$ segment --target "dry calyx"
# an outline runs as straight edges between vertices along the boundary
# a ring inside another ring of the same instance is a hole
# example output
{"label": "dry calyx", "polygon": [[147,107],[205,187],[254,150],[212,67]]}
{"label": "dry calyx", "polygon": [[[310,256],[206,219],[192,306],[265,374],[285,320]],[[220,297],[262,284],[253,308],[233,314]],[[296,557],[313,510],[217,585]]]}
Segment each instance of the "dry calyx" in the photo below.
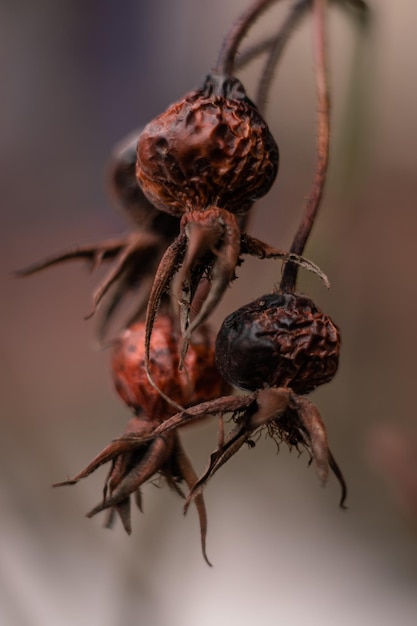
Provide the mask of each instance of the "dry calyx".
{"label": "dry calyx", "polygon": [[130,294],[134,294],[135,300],[134,307],[124,325],[128,326],[134,321],[140,318],[146,307],[154,274],[160,260],[168,245],[175,239],[179,231],[179,220],[175,217],[157,210],[146,198],[137,183],[135,174],[136,164],[136,149],[139,131],[129,136],[116,147],[112,154],[108,168],[108,191],[113,204],[130,222],[132,226],[127,234],[96,243],[76,246],[56,255],[52,255],[17,272],[18,276],[24,277],[37,273],[46,268],[74,260],[84,260],[90,263],[91,270],[96,270],[104,263],[112,263],[111,268],[93,293],[93,306],[87,317],[92,316],[106,295],[109,295],[102,313],[98,331],[100,340],[104,338],[113,319],[125,302]]}
{"label": "dry calyx", "polygon": [[[56,484],[55,486],[71,485],[88,476],[103,464],[110,462],[111,466],[105,481],[102,500],[86,516],[91,517],[104,510],[108,510],[106,526],[111,526],[117,513],[126,531],[131,533],[131,495],[135,499],[137,506],[142,510],[141,486],[146,482],[162,477],[169,486],[184,498],[181,484],[185,483],[190,491],[198,478],[183,447],[177,429],[154,438],[149,437],[157,427],[172,415],[173,409],[148,381],[144,367],[144,347],[145,323],[139,321],[126,330],[115,343],[112,356],[112,371],[115,388],[123,402],[135,413],[130,419],[122,437],[111,442],[80,472],[70,479]],[[188,406],[220,396],[228,390],[229,386],[220,375],[215,364],[214,340],[209,328],[204,325],[199,328],[195,335],[184,360],[184,369],[179,369],[179,336],[172,316],[165,312],[157,318],[151,344],[151,364],[152,374],[159,387],[167,395],[183,406]],[[206,539],[207,517],[203,497],[197,496],[195,502],[199,517],[202,550],[204,557],[208,563],[205,546]],[[143,443],[137,446],[137,441],[143,439]]]}

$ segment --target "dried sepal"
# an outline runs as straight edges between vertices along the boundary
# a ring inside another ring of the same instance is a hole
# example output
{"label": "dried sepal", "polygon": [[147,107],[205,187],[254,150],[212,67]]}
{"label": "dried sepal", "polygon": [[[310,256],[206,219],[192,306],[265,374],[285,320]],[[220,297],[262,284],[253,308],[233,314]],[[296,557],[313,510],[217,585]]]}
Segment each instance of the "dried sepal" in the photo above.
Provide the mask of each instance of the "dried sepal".
{"label": "dried sepal", "polygon": [[78,245],[63,252],[53,255],[47,257],[15,272],[16,276],[21,277],[26,277],[39,272],[49,267],[71,260],[77,260],[79,259],[89,261],[92,270],[96,269],[105,260],[113,260],[126,247],[126,237],[120,237],[94,244]]}
{"label": "dried sepal", "polygon": [[316,469],[316,471],[322,483],[326,483],[329,469],[329,452],[326,429],[318,409],[309,401],[299,396],[292,398],[292,403],[295,407],[297,417],[302,427],[306,434],[308,443]]}
{"label": "dried sepal", "polygon": [[147,233],[133,233],[126,236],[126,244],[115,260],[115,264],[110,270],[102,282],[93,293],[93,306],[86,318],[92,317],[101,301],[104,296],[113,284],[122,277],[123,273],[128,270],[133,259],[135,267],[135,281],[139,282],[142,276],[147,274],[150,270],[149,263],[149,258],[154,258],[156,254],[158,257],[161,244],[159,238],[155,235]]}
{"label": "dried sepal", "polygon": [[[185,497],[180,485],[183,480],[190,490],[198,478],[179,438],[178,432],[172,431],[157,437],[148,438],[153,429],[153,422],[144,416],[132,418],[129,422],[124,435],[112,442],[81,471],[72,478],[54,485],[55,486],[73,485],[83,478],[88,476],[104,463],[111,462],[111,466],[105,481],[102,500],[86,514],[90,518],[103,511],[108,511],[104,526],[109,527],[113,524],[116,513],[118,515],[126,532],[131,534],[131,510],[130,497],[133,496],[138,507],[142,512],[142,501],[140,489],[143,484],[158,475],[163,476],[169,486],[183,498]],[[195,501],[200,527],[201,546],[204,559],[210,565],[206,551],[207,515],[203,495],[197,495]]]}
{"label": "dried sepal", "polygon": [[[27,277],[46,269],[72,260],[84,260],[89,262],[92,270],[96,270],[105,262],[113,262],[112,266],[93,293],[93,306],[85,318],[90,318],[96,311],[98,306],[113,285],[116,289],[110,298],[99,329],[99,336],[103,337],[110,320],[128,293],[133,290],[137,292],[139,303],[141,296],[147,299],[151,284],[149,280],[152,276],[165,248],[168,244],[157,235],[149,232],[134,231],[122,237],[108,240],[94,244],[89,244],[72,248],[64,252],[53,255],[16,272],[17,277]],[[140,311],[141,307],[138,302],[135,314],[135,318]]]}
{"label": "dried sepal", "polygon": [[226,396],[198,404],[172,416],[146,434],[137,433],[129,434],[115,441],[126,444],[129,449],[142,446],[159,437],[164,436],[186,425],[211,416],[218,416],[221,421],[229,413],[236,424],[225,437],[221,427],[217,449],[211,454],[208,466],[202,475],[191,487],[185,503],[185,511],[193,499],[200,495],[208,481],[230,458],[236,454],[245,443],[252,445],[253,437],[264,428],[277,444],[286,443],[290,449],[294,447],[298,450],[304,449],[308,452],[322,483],[327,481],[329,469],[331,469],[339,482],[341,489],[340,507],[344,508],[347,492],[346,484],[343,475],[328,446],[326,430],[320,413],[310,401],[297,395],[289,387],[263,389],[243,396]]}
{"label": "dried sepal", "polygon": [[209,263],[208,277],[210,286],[205,298],[193,320],[186,325],[184,336],[187,340],[193,331],[209,317],[221,299],[228,286],[235,276],[235,270],[238,263],[240,251],[240,230],[234,215],[216,207],[212,207],[203,213],[197,212],[185,215],[182,221],[186,232],[188,241],[187,252],[180,275],[180,286],[185,278],[186,282],[191,282],[191,271],[194,265],[198,263],[200,259],[209,254],[212,258]]}
{"label": "dried sepal", "polygon": [[[179,428],[210,416],[222,416],[228,413],[234,414],[245,411],[249,407],[254,404],[256,394],[240,396],[225,396],[209,401],[200,403],[183,410],[167,419],[153,430],[150,434],[144,437],[139,437],[135,439],[139,443],[144,441],[148,441],[154,437]],[[135,437],[130,438],[127,436],[125,441],[134,443]]]}
{"label": "dried sepal", "polygon": [[132,300],[134,304],[126,317],[123,325],[126,329],[139,320],[144,318],[148,302],[148,296],[151,290],[153,279],[152,275],[141,277],[139,289],[137,282],[137,275],[135,270],[132,266],[121,278],[114,287],[110,296],[104,301],[102,306],[99,324],[97,330],[97,335],[98,341],[102,344],[108,344],[113,341],[106,339],[109,327],[116,314],[125,301],[128,294],[134,294]]}
{"label": "dried sepal", "polygon": [[139,462],[126,472],[119,484],[112,489],[110,495],[92,509],[87,515],[89,518],[106,509],[115,506],[133,493],[142,485],[153,477],[164,465],[167,461],[172,451],[174,442],[173,434],[157,437],[147,445],[144,453]]}
{"label": "dried sepal", "polygon": [[194,484],[187,497],[184,508],[185,513],[193,499],[200,496],[209,479],[237,452],[250,437],[244,427],[236,425],[213,453],[211,453],[208,466],[200,478]]}
{"label": "dried sepal", "polygon": [[[56,487],[75,485],[82,479],[87,477],[102,465],[110,461],[117,456],[136,449],[138,447],[127,437],[120,437],[122,438],[116,439],[109,444],[82,470],[74,476],[65,480],[65,481],[55,483],[51,486]],[[141,434],[141,437],[146,436]]]}
{"label": "dried sepal", "polygon": [[[56,255],[50,256],[15,273],[20,277],[29,276],[42,270],[72,260],[85,260],[89,262],[92,270],[97,269],[104,262],[113,262],[112,266],[96,289],[93,295],[93,307],[86,317],[91,317],[105,296],[108,295],[106,307],[99,323],[98,332],[99,341],[104,339],[110,322],[128,295],[133,292],[137,296],[134,309],[126,323],[127,325],[134,319],[138,319],[143,309],[143,304],[147,299],[152,284],[149,279],[153,277],[155,270],[164,251],[177,235],[179,231],[179,219],[158,210],[149,202],[138,185],[136,178],[136,147],[139,131],[134,132],[114,149],[108,168],[108,187],[112,203],[126,215],[134,223],[134,230],[125,236],[72,248]],[[112,294],[107,294],[113,286]]]}
{"label": "dried sepal", "polygon": [[314,263],[308,259],[291,252],[287,252],[273,247],[260,240],[250,236],[244,232],[241,237],[241,254],[247,254],[262,259],[278,259],[286,262],[290,262],[297,266],[298,266],[317,275],[324,284],[326,288],[330,289],[330,283],[328,278],[324,272]]}
{"label": "dried sepal", "polygon": [[[180,477],[181,475],[190,491],[192,489],[198,478],[189,458],[184,449],[178,436],[175,436],[175,459],[178,466]],[[202,494],[197,494],[194,501],[199,519],[200,527],[200,537],[203,556],[207,564],[211,566],[211,564],[207,556],[206,547],[207,525],[207,512]]]}
{"label": "dried sepal", "polygon": [[330,468],[339,482],[342,491],[340,505],[343,509],[347,493],[346,486],[342,473],[329,449],[326,432],[321,416],[317,409],[310,401],[297,395],[290,388],[266,388],[246,396],[228,396],[194,406],[169,418],[144,437],[134,435],[124,440],[132,445],[141,445],[155,437],[159,437],[194,421],[210,416],[221,416],[231,414],[236,424],[226,436],[219,437],[218,448],[211,454],[208,467],[203,474],[194,484],[186,500],[185,510],[194,498],[201,493],[207,482],[245,443],[251,443],[254,436],[260,430],[266,428],[271,436],[277,443],[284,442],[291,448],[305,448],[314,462],[318,476],[323,483],[327,481],[328,472]]}

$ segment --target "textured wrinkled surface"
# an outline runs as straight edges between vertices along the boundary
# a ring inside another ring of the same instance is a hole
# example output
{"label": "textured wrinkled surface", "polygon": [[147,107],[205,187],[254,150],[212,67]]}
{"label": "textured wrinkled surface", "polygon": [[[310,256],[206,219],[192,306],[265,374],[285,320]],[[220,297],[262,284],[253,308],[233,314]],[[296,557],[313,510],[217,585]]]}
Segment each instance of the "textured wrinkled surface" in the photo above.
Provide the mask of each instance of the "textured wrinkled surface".
{"label": "textured wrinkled surface", "polygon": [[235,213],[244,213],[249,209],[254,200],[266,194],[276,177],[278,166],[278,148],[266,124],[255,107],[246,96],[243,88],[237,79],[228,79],[232,86],[229,90],[214,88],[209,76],[203,88],[188,94],[147,125],[139,138],[137,156],[137,179],[143,191],[152,204],[162,210],[179,216],[188,211],[205,208],[212,205],[219,206]]}
{"label": "textured wrinkled surface", "polygon": [[[227,389],[227,385],[218,372],[215,363],[214,341],[207,327],[203,327],[195,335],[185,358],[183,370],[179,370],[180,356],[179,352],[180,344],[179,337],[169,316],[160,314],[156,320],[152,335],[150,349],[150,370],[155,384],[171,399],[184,407],[219,396]],[[137,410],[142,410],[158,422],[158,414],[161,420],[173,411],[148,380],[144,366],[144,357],[145,323],[141,322],[133,325],[123,333],[113,352],[112,365],[113,378],[117,391],[126,404]]]}
{"label": "textured wrinkled surface", "polygon": [[253,390],[269,387],[288,387],[300,394],[308,393],[318,386],[331,380],[337,371],[340,347],[340,334],[338,329],[329,317],[317,308],[313,301],[304,295],[275,293],[264,296],[237,310],[226,318],[218,334],[216,342],[216,361],[218,369],[231,384],[244,389]]}

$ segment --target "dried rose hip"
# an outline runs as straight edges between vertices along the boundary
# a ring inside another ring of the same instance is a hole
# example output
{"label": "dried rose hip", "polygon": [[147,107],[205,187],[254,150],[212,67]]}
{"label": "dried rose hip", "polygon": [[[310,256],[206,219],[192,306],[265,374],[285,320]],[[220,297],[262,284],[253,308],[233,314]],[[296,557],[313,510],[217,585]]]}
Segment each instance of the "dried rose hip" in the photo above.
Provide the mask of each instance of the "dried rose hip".
{"label": "dried rose hip", "polygon": [[[174,409],[149,382],[144,366],[144,354],[145,322],[134,323],[124,332],[113,349],[112,370],[115,387],[123,401],[134,410],[135,415],[131,418],[122,436],[112,441],[78,474],[54,486],[73,485],[88,476],[104,463],[111,463],[100,502],[86,516],[92,517],[104,510],[108,510],[106,526],[111,526],[117,513],[127,533],[131,532],[131,495],[142,511],[141,485],[162,475],[170,488],[185,498],[181,485],[183,481],[191,491],[198,478],[184,449],[177,431],[164,434],[160,437],[153,437],[153,430],[171,416]],[[221,377],[215,365],[214,339],[207,326],[202,326],[195,335],[185,358],[183,371],[178,369],[180,359],[178,335],[171,317],[164,312],[157,319],[151,341],[151,370],[155,381],[161,390],[176,402],[186,406],[214,399],[228,391],[229,386]],[[206,552],[207,516],[203,496],[197,493],[195,502],[199,518],[202,551],[206,562],[210,564]]]}
{"label": "dried rose hip", "polygon": [[254,390],[270,387],[289,387],[297,394],[306,394],[318,386],[331,380],[337,371],[340,346],[340,334],[338,329],[329,317],[319,310],[310,298],[303,295],[291,293],[273,293],[261,297],[231,314],[225,319],[216,339],[216,363],[219,370],[226,380],[232,384],[243,389]]}
{"label": "dried rose hip", "polygon": [[[207,327],[202,326],[194,336],[184,361],[184,368],[179,370],[180,354],[179,336],[170,316],[161,314],[156,320],[150,346],[150,369],[153,379],[160,390],[173,401],[182,406],[186,406],[211,399],[223,394],[228,387],[216,368],[213,338]],[[127,405],[152,417],[157,423],[174,412],[149,381],[144,367],[145,353],[145,322],[139,322],[125,330],[115,346],[112,359],[112,371],[116,390]]]}
{"label": "dried rose hip", "polygon": [[170,107],[146,126],[139,138],[137,152],[137,179],[144,193],[154,206],[173,215],[181,216],[186,212],[205,209],[211,206],[216,206],[238,214],[246,212],[256,199],[266,194],[274,182],[278,168],[278,148],[265,122],[254,105],[246,95],[243,85],[234,77],[212,74],[207,76],[201,89],[189,93],[181,100]]}

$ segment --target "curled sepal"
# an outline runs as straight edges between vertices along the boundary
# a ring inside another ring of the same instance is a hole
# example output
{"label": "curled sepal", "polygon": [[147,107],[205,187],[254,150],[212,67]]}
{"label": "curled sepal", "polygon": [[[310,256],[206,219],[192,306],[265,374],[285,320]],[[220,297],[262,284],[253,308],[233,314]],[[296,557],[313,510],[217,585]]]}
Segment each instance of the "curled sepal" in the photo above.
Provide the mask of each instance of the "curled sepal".
{"label": "curled sepal", "polygon": [[[179,474],[185,481],[190,491],[198,478],[189,458],[185,452],[177,433],[175,433],[175,459],[178,466]],[[203,496],[199,493],[194,499],[195,504],[199,518],[201,546],[203,557],[209,566],[212,565],[207,556],[206,547],[207,525],[207,514]]]}
{"label": "curled sepal", "polygon": [[[342,486],[340,505],[343,509],[347,493],[346,484],[341,471],[329,449],[325,427],[319,412],[313,404],[304,398],[297,395],[287,387],[262,389],[248,396],[241,396],[236,398],[226,397],[216,401],[217,414],[222,416],[227,412],[233,413],[236,424],[226,436],[219,437],[218,448],[211,454],[208,466],[202,476],[195,482],[185,502],[185,511],[193,499],[201,493],[210,478],[246,443],[251,444],[253,435],[265,427],[278,446],[282,441],[292,448],[305,448],[313,461],[320,480],[325,484],[330,468]],[[187,417],[183,414],[178,414],[159,426],[154,432],[165,432],[171,428],[176,428],[186,423]],[[188,416],[188,420],[215,413],[212,401],[204,407],[198,406],[192,408],[193,414]]]}
{"label": "curled sepal", "polygon": [[241,237],[241,253],[250,255],[262,259],[279,259],[286,262],[290,262],[317,275],[323,283],[329,290],[330,286],[330,282],[326,274],[314,263],[306,258],[291,252],[287,252],[273,247],[245,233]]}
{"label": "curled sepal", "polygon": [[242,446],[245,442],[249,442],[250,438],[257,429],[280,417],[288,407],[291,395],[290,391],[286,389],[266,389],[245,397],[251,401],[244,405],[240,396],[239,416],[236,425],[219,445],[216,451],[211,454],[209,464],[204,473],[195,484],[188,496],[185,505],[185,511],[194,497],[201,493],[207,482]]}
{"label": "curled sepal", "polygon": [[257,404],[259,408],[252,416],[247,427],[255,428],[263,424],[269,425],[275,439],[277,437],[282,441],[297,448],[301,446],[307,449],[315,466],[316,472],[323,485],[327,482],[329,469],[332,470],[341,487],[341,495],[340,504],[341,508],[345,508],[344,504],[347,496],[347,487],[342,473],[329,448],[326,430],[323,420],[316,406],[305,398],[296,394],[292,390],[285,388],[270,388],[258,392]]}
{"label": "curled sepal", "polygon": [[86,316],[86,320],[94,315],[98,306],[112,285],[122,277],[124,273],[128,270],[133,260],[137,274],[136,281],[141,275],[143,270],[148,271],[149,259],[157,252],[160,247],[160,242],[156,235],[145,233],[137,232],[126,237],[126,244],[117,256],[115,260],[115,264],[108,273],[93,294],[93,305],[91,310]]}
{"label": "curled sepal", "polygon": [[309,401],[304,398],[298,396],[292,398],[292,402],[296,409],[297,416],[307,437],[307,441],[309,446],[318,477],[323,484],[327,482],[329,467],[329,451],[326,430],[320,414],[317,408]]}
{"label": "curled sepal", "polygon": [[330,469],[331,469],[339,482],[341,489],[341,495],[339,503],[340,508],[344,509],[348,508],[345,503],[347,496],[347,485],[342,472],[334,457],[330,450],[328,452]]}
{"label": "curled sepal", "polygon": [[90,262],[91,268],[93,270],[100,266],[103,261],[113,259],[125,248],[127,238],[123,237],[94,244],[89,244],[81,246],[75,246],[69,249],[64,252],[49,256],[15,272],[17,277],[26,277],[32,275],[52,266],[57,265],[70,260],[85,260]]}
{"label": "curled sepal", "polygon": [[192,407],[187,408],[167,419],[154,430],[147,437],[136,439],[139,442],[143,442],[155,437],[193,422],[211,416],[224,415],[228,413],[232,414],[243,411],[253,404],[256,394],[250,394],[243,396],[224,396],[211,401],[201,403]]}
{"label": "curled sepal", "polygon": [[[111,527],[117,514],[120,519],[127,534],[131,534],[131,507],[130,496],[133,495],[138,508],[142,512],[141,486],[156,475],[160,475],[164,477],[168,486],[184,499],[185,497],[180,485],[184,480],[190,491],[197,480],[197,476],[181,444],[177,430],[151,438],[147,437],[152,431],[152,422],[143,416],[133,417],[128,423],[125,435],[115,440],[108,446],[83,470],[73,478],[61,483],[57,483],[53,486],[70,485],[87,476],[105,462],[111,461],[111,466],[106,478],[101,502],[88,513],[86,517],[91,517],[102,511],[108,511],[104,526]],[[210,565],[206,551],[207,515],[204,501],[202,495],[197,495],[194,499],[199,519],[201,546],[204,559]]]}
{"label": "curled sepal", "polygon": [[103,241],[95,244],[89,244],[72,248],[64,252],[46,258],[16,272],[17,277],[27,277],[46,269],[72,260],[84,260],[89,262],[92,271],[100,267],[105,262],[112,262],[113,264],[93,293],[93,304],[91,310],[86,316],[86,320],[94,315],[99,305],[113,286],[115,292],[110,296],[99,330],[99,336],[102,340],[109,323],[122,302],[130,291],[135,290],[138,294],[138,303],[135,317],[143,305],[143,299],[148,297],[150,286],[149,277],[153,274],[155,266],[161,254],[166,242],[160,238],[158,234],[148,232],[136,231],[122,237]]}
{"label": "curled sepal", "polygon": [[[112,442],[101,452],[80,472],[71,479],[52,485],[55,486],[73,485],[89,475],[106,462],[111,462],[111,466],[105,481],[102,502],[107,502],[121,486],[128,483],[127,477],[131,476],[134,471],[137,473],[149,471],[153,474],[160,473],[167,475],[168,471],[166,466],[167,458],[167,453],[150,444],[141,444],[122,437]],[[130,494],[134,495],[137,506],[142,512],[142,505],[140,489],[133,481],[129,489],[115,498],[112,505],[108,507],[109,512],[105,522],[105,527],[111,527],[117,513],[127,533],[131,534],[130,507]],[[126,434],[144,435],[152,430],[152,423],[142,416],[141,418],[133,417],[129,422],[126,429]],[[172,449],[173,443],[171,437],[168,448]]]}
{"label": "curled sepal", "polygon": [[113,507],[107,511],[107,516],[104,522],[102,527],[110,529],[113,527],[116,516],[118,516],[122,524],[125,531],[130,536],[132,531],[131,522],[131,507],[130,498],[126,498],[125,500],[118,505]]}
{"label": "curled sepal", "polygon": [[168,458],[171,453],[174,441],[172,436],[167,435],[155,438],[148,446],[146,452],[143,456],[140,463],[136,464],[123,478],[118,485],[112,492],[110,496],[105,499],[91,510],[86,516],[90,518],[96,514],[106,509],[117,505],[133,493],[145,482],[153,477],[161,468]]}
{"label": "curled sepal", "polygon": [[55,483],[51,486],[56,487],[74,485],[82,479],[87,477],[102,465],[110,461],[119,455],[128,452],[137,448],[137,443],[128,438],[122,437],[115,440],[108,445],[81,471],[73,477],[64,481]]}
{"label": "curled sepal", "polygon": [[158,386],[155,382],[150,371],[150,347],[152,332],[163,294],[170,288],[173,277],[178,270],[186,251],[186,235],[182,232],[167,249],[161,260],[156,273],[149,298],[146,314],[145,339],[145,370],[150,383],[170,405],[180,410],[183,408],[166,395]]}
{"label": "curled sepal", "polygon": [[189,494],[184,505],[184,512],[186,512],[192,500],[200,496],[209,479],[236,453],[249,438],[250,434],[243,425],[236,425],[219,446],[210,456],[209,464],[203,474],[194,484]]}
{"label": "curled sepal", "polygon": [[240,251],[240,231],[235,215],[225,210],[214,206],[204,211],[195,211],[184,215],[181,221],[181,227],[187,235],[187,251],[179,277],[180,290],[187,291],[191,286],[191,294],[196,287],[193,283],[193,271],[206,259],[210,287],[207,294],[194,318],[185,329],[185,337],[189,338],[194,329],[206,320],[220,301],[225,291],[235,276],[235,270],[238,263]]}

